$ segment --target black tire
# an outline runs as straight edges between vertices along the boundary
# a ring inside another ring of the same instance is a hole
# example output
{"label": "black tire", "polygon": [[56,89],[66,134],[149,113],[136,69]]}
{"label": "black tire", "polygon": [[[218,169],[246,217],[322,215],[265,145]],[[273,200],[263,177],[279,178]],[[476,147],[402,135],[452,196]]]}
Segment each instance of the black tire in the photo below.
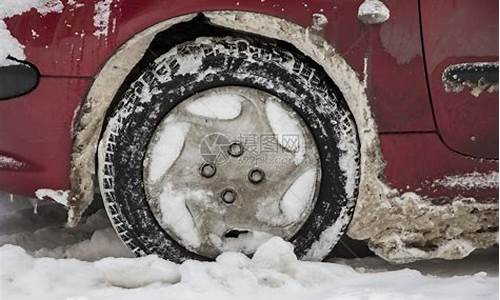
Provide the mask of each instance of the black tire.
{"label": "black tire", "polygon": [[[152,62],[133,83],[120,89],[122,93],[116,96],[117,103],[109,114],[108,120],[99,148],[98,174],[102,196],[113,226],[124,242],[136,255],[155,254],[175,262],[181,262],[187,259],[207,259],[185,249],[166,233],[159,225],[148,205],[143,184],[143,161],[149,141],[155,129],[165,115],[177,104],[194,94],[211,88],[230,85],[254,87],[273,94],[291,106],[307,123],[316,141],[321,159],[322,177],[318,198],[311,214],[299,231],[290,241],[294,246],[297,257],[315,260],[322,260],[333,247],[346,229],[353,213],[359,179],[359,144],[355,124],[341,93],[321,68],[305,56],[282,49],[271,41],[261,39],[225,37],[221,38],[201,38],[178,45]],[[195,70],[179,72],[180,62],[187,57],[196,59]],[[341,158],[353,169],[347,173],[341,167]],[[328,250],[309,250],[321,237],[321,242],[314,245]],[[148,91],[154,91],[150,100],[144,98]]]}

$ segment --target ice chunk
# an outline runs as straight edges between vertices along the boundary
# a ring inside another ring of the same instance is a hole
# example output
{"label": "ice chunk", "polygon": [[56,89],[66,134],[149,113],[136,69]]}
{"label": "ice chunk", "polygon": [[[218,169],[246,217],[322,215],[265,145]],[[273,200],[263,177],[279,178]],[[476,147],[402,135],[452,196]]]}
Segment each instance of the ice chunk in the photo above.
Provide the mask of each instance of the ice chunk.
{"label": "ice chunk", "polygon": [[136,288],[145,286],[154,283],[168,283],[173,284],[179,282],[181,277],[178,267],[175,263],[164,260],[155,255],[152,255],[133,259],[129,258],[106,258],[99,261],[95,262],[95,266],[103,275],[106,282],[111,285],[114,286],[126,288]]}
{"label": "ice chunk", "polygon": [[43,199],[49,198],[65,206],[69,205],[68,204],[69,190],[56,190],[44,188],[42,189],[37,189],[35,192],[36,197],[40,200],[45,200]]}

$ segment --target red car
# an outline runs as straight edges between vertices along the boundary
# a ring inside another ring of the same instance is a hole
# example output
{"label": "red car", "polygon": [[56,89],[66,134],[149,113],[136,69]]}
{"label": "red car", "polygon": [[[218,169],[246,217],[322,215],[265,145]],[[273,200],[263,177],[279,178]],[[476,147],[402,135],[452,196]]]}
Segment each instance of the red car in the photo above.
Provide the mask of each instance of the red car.
{"label": "red car", "polygon": [[270,236],[278,235],[293,243],[298,258],[321,261],[344,234],[366,242],[377,255],[394,262],[436,258],[455,259],[498,242],[498,1],[485,0],[404,0],[327,0],[284,1],[274,0],[170,0],[95,0],[43,0],[35,7],[0,7],[0,36],[14,46],[0,53],[0,119],[0,191],[58,201],[68,206],[68,224],[74,226],[99,192],[112,223],[121,239],[138,255],[155,253],[173,261],[213,258],[223,251],[234,250],[250,254]]}

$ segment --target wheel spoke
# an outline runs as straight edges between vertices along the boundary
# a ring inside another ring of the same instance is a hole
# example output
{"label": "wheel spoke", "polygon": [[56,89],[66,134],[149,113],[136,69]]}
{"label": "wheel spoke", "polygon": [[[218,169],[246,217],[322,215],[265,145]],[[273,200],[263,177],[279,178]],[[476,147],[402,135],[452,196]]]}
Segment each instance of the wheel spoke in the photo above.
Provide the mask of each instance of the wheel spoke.
{"label": "wheel spoke", "polygon": [[[238,87],[224,87],[206,91],[185,100],[170,112],[156,131],[150,144],[145,162],[145,188],[148,201],[161,226],[187,248],[199,254],[212,257],[225,250],[237,250],[252,253],[256,244],[274,235],[287,239],[293,236],[307,218],[315,202],[321,172],[319,155],[312,136],[302,119],[283,102],[271,95],[255,89]],[[167,159],[158,159],[155,150],[175,146],[179,149],[179,140],[182,141],[181,149],[175,159],[166,160],[170,163],[157,164]],[[173,129],[187,123],[188,130],[182,131],[184,137],[168,136],[180,132]],[[163,173],[157,170],[164,167]]]}

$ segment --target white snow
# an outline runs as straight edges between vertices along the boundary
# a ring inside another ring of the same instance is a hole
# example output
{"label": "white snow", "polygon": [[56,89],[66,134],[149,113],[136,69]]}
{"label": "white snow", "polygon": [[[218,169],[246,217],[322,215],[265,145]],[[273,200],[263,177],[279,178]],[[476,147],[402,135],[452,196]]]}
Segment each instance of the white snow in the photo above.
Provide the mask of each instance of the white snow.
{"label": "white snow", "polygon": [[224,238],[223,240],[218,236],[214,234],[210,234],[210,240],[221,252],[225,252],[229,251],[234,252],[241,252],[247,254],[251,254],[255,253],[258,248],[267,241],[274,236],[269,233],[255,230],[251,230],[246,233],[242,233],[236,238]]}
{"label": "white snow", "polygon": [[[274,299],[278,300],[313,299],[321,300],[346,299],[457,299],[498,299],[498,250],[475,254],[463,260],[455,261],[435,260],[403,265],[392,265],[377,257],[358,259],[335,259],[330,262],[307,262],[296,260],[292,245],[276,237],[270,239],[259,247],[251,259],[241,253],[227,252],[218,256],[215,262],[187,261],[181,264],[175,264],[161,259],[154,255],[141,258],[132,258],[111,228],[104,211],[92,215],[77,228],[71,229],[56,223],[40,225],[43,214],[30,220],[23,211],[6,211],[12,204],[8,200],[8,194],[0,194],[0,298],[14,300],[65,299],[70,300],[127,299],[207,299],[225,300],[230,299]],[[51,205],[53,211],[45,216],[45,221],[49,221],[60,206]],[[22,209],[26,208],[21,198],[14,202]],[[34,231],[33,225],[44,226]]]}
{"label": "white snow", "polygon": [[105,282],[112,286],[126,288],[130,289],[143,287],[155,283],[160,283],[171,284],[179,282],[181,278],[181,274],[176,264],[169,261],[163,260],[154,255],[134,259],[124,258],[106,258],[94,263],[96,269],[102,273]]}
{"label": "white snow", "polygon": [[309,169],[298,177],[291,185],[282,198],[280,204],[280,209],[288,222],[296,222],[301,219],[306,209],[311,202],[314,195],[317,177],[317,171],[314,169]]}
{"label": "white snow", "polygon": [[56,190],[45,188],[40,188],[42,189],[37,189],[35,192],[36,197],[40,200],[45,200],[48,198],[57,202],[65,206],[69,205],[68,204],[69,190]]}
{"label": "white snow", "polygon": [[39,35],[36,31],[32,29],[31,31],[32,33],[32,38],[35,39],[39,37]]}
{"label": "white snow", "polygon": [[178,158],[183,148],[185,139],[190,128],[190,124],[185,122],[170,122],[168,118],[165,125],[159,128],[159,134],[156,134],[152,142],[152,149],[148,156],[148,159],[144,161],[145,166],[149,167],[148,181],[153,183],[160,179],[170,168]]}
{"label": "white snow", "polygon": [[272,130],[275,135],[276,135],[278,142],[281,146],[294,154],[294,163],[298,165],[303,161],[305,154],[305,142],[303,134],[297,119],[293,117],[276,103],[272,101],[268,100],[265,105],[265,112]]}
{"label": "white snow", "polygon": [[184,55],[186,56],[179,57],[178,61],[179,65],[179,69],[177,70],[176,74],[180,75],[191,74],[195,73],[198,71],[202,64],[202,59],[200,56],[196,55]]}
{"label": "white snow", "polygon": [[343,207],[339,216],[339,217],[334,224],[321,233],[319,240],[315,241],[305,255],[303,260],[316,261],[318,257],[326,257],[332,249],[332,245],[335,245],[341,238],[345,229],[349,223],[350,219],[349,219],[346,207]]}
{"label": "white snow", "polygon": [[211,192],[202,190],[174,189],[170,183],[168,183],[164,186],[159,198],[159,200],[162,217],[162,222],[170,229],[172,233],[183,241],[183,245],[195,249],[199,247],[201,243],[200,235],[196,226],[195,218],[188,209],[186,201],[206,202],[211,196],[213,196]]}
{"label": "white snow", "polygon": [[[19,168],[25,165],[24,164],[24,163],[17,160],[11,157],[0,155],[0,169],[5,168]],[[0,33],[1,35],[1,30]],[[1,27],[1,23],[0,25]]]}
{"label": "white snow", "polygon": [[348,266],[350,260],[342,260],[338,263],[314,263],[298,261],[294,254],[292,245],[278,238],[272,238],[260,247],[251,259],[239,253],[233,252],[222,253],[214,262],[187,261],[179,265],[161,259],[154,255],[140,258],[107,258],[94,262],[89,262],[71,259],[35,258],[18,246],[8,245],[0,247],[0,282],[2,299],[16,300],[43,299],[69,299],[73,300],[114,299],[200,299],[284,299],[288,300],[301,299],[420,299],[498,299],[498,277],[484,272],[458,276],[443,275],[439,276],[427,275],[412,269],[389,270],[376,259],[351,260],[355,268]]}
{"label": "white snow", "polygon": [[245,99],[239,95],[235,94],[212,94],[210,95],[203,96],[189,103],[186,107],[187,111],[195,115],[210,118],[224,120],[229,120],[237,118],[241,112],[241,103]]}
{"label": "white snow", "polygon": [[17,59],[22,60],[26,58],[24,52],[24,46],[13,36],[11,34],[4,20],[13,16],[22,14],[32,9],[38,11],[41,15],[45,15],[51,12],[61,12],[64,7],[60,0],[2,0],[0,3],[0,66],[15,64],[15,62],[7,59],[9,55]]}
{"label": "white snow", "polygon": [[111,5],[114,0],[101,0],[96,2],[94,7],[94,11],[93,24],[95,28],[93,35],[99,38],[108,36],[109,30],[109,26],[111,10]]}
{"label": "white snow", "polygon": [[494,171],[488,173],[472,172],[463,174],[446,176],[440,179],[435,180],[433,183],[444,187],[451,188],[459,188],[467,190],[476,189],[494,188],[498,188],[499,183],[499,179],[498,172]]}
{"label": "white snow", "polygon": [[352,136],[347,133],[344,133],[344,137],[339,140],[338,147],[341,151],[339,158],[339,166],[343,173],[346,179],[345,186],[346,195],[349,199],[353,199],[355,190],[357,186],[357,178],[356,174],[357,166],[356,167],[357,162],[356,158],[358,155],[358,144],[355,137]]}

